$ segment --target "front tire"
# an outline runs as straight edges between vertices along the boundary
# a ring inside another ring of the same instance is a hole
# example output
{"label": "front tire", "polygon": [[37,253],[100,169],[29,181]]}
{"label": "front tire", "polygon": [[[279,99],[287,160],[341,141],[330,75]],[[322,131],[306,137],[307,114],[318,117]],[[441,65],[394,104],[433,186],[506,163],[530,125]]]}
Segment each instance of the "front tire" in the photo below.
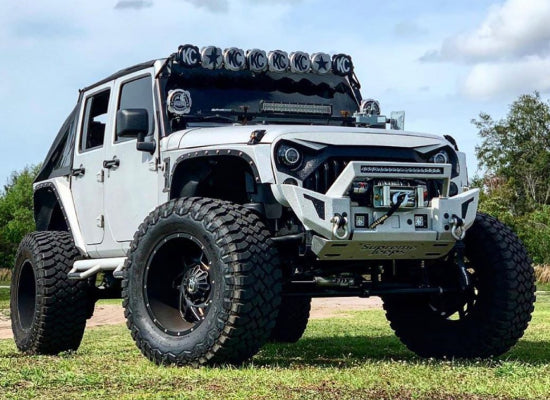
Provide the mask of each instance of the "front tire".
{"label": "front tire", "polygon": [[19,350],[31,354],[57,354],[63,351],[77,350],[81,342],[88,316],[93,303],[90,286],[87,281],[71,280],[66,277],[74,262],[80,255],[73,242],[71,235],[67,232],[58,232],[48,231],[31,233],[24,237],[18,248],[11,284],[10,306],[12,326],[15,342]]}
{"label": "front tire", "polygon": [[170,201],[154,210],[139,227],[134,237],[126,264],[123,283],[123,303],[128,326],[138,347],[146,357],[158,364],[192,365],[196,366],[229,363],[238,364],[254,355],[267,340],[274,325],[280,301],[281,273],[277,252],[271,242],[269,232],[258,217],[244,207],[220,200],[201,198],[187,198]]}
{"label": "front tire", "polygon": [[271,334],[270,340],[273,342],[288,343],[295,343],[301,338],[307,326],[311,308],[311,297],[305,296],[290,296],[288,297],[283,297],[274,329]]}
{"label": "front tire", "polygon": [[[383,300],[387,318],[396,334],[408,348],[422,357],[451,358],[469,358],[498,356],[510,349],[523,334],[531,318],[535,297],[534,274],[531,262],[522,243],[509,228],[494,218],[484,214],[478,214],[474,225],[468,230],[465,240],[465,259],[472,284],[470,291],[460,294],[449,294],[434,296],[417,295],[413,296],[385,296]],[[455,265],[441,265],[438,271],[447,278],[454,271],[441,269]]]}

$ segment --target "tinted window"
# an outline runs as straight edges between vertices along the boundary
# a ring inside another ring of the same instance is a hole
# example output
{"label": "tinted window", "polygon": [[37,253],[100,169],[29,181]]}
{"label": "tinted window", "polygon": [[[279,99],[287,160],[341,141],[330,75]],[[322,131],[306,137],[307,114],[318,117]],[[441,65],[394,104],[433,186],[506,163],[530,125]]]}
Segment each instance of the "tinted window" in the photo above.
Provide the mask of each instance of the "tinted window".
{"label": "tinted window", "polygon": [[105,128],[105,124],[107,119],[107,115],[110,92],[110,90],[107,90],[87,98],[85,104],[85,108],[84,119],[82,129],[83,129],[79,146],[80,150],[86,150],[100,147],[104,144]]}
{"label": "tinted window", "polygon": [[[148,135],[153,133],[153,105],[152,82],[150,75],[123,84],[121,90],[118,110],[123,109],[147,109],[149,120],[149,126]],[[117,141],[125,140],[127,138],[116,138]]]}

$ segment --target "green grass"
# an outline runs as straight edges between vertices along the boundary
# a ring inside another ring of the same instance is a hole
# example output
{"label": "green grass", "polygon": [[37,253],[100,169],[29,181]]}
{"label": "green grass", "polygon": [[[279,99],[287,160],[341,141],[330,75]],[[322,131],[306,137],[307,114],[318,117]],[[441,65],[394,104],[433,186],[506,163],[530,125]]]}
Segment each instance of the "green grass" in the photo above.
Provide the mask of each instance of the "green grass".
{"label": "green grass", "polygon": [[7,315],[7,313],[9,309],[10,293],[9,288],[1,288],[0,286],[0,315]]}
{"label": "green grass", "polygon": [[122,325],[87,330],[79,351],[58,356],[28,356],[18,353],[12,340],[0,340],[0,398],[27,399],[99,398],[136,399],[144,398],[219,399],[367,399],[548,399],[550,395],[550,294],[539,294],[533,320],[525,336],[511,351],[500,358],[482,361],[441,361],[420,359],[403,347],[390,330],[381,310],[350,313],[349,317],[310,321],[305,335],[297,344],[281,345],[269,344],[250,362],[241,367],[199,368],[158,367],[144,358],[135,346],[127,329]]}

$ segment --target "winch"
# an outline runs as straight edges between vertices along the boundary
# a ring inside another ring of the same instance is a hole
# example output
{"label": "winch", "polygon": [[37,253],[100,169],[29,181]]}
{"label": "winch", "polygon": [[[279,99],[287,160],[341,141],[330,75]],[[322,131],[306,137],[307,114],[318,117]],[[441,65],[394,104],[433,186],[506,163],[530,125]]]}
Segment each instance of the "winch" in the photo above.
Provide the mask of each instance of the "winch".
{"label": "winch", "polygon": [[359,203],[365,204],[377,208],[388,208],[397,203],[397,198],[404,195],[400,208],[415,208],[426,207],[428,204],[428,195],[427,186],[419,182],[404,180],[394,180],[390,181],[376,180],[357,180],[352,183],[350,193],[350,197]]}

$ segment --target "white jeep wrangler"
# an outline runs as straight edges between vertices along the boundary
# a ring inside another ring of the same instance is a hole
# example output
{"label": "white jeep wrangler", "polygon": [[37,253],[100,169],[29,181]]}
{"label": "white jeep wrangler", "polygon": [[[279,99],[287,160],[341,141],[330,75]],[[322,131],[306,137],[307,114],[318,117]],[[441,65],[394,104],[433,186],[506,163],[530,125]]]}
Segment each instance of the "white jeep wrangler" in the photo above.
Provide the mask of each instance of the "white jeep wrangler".
{"label": "white jeep wrangler", "polygon": [[297,342],[306,328],[312,297],[345,296],[381,296],[391,326],[407,348],[424,357],[485,357],[504,353],[523,335],[533,311],[534,281],[531,263],[523,246],[511,230],[490,216],[477,213],[479,190],[468,188],[466,162],[454,139],[403,131],[404,113],[381,116],[378,101],[362,99],[349,55],[251,50],[184,45],[168,58],[130,67],[80,91],[78,101],[52,145],[34,186],[36,232],[27,235],[20,244],[12,279],[11,318],[16,343],[21,352],[54,354],[78,348],[97,299],[122,297],[129,330],[143,354],[159,364],[193,365],[239,363],[253,356],[267,340]]}

